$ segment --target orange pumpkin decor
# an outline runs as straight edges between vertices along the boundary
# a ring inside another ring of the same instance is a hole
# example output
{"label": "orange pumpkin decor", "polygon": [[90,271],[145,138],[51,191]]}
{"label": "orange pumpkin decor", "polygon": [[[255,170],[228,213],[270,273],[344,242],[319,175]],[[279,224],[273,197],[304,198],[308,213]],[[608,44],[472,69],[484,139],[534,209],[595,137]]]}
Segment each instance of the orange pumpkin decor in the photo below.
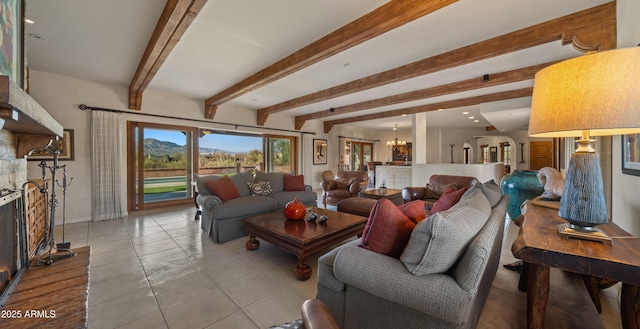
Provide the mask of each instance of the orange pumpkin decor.
{"label": "orange pumpkin decor", "polygon": [[285,217],[291,220],[300,220],[304,218],[306,214],[306,209],[304,205],[305,204],[300,203],[297,197],[292,201],[288,202],[285,207],[284,210]]}

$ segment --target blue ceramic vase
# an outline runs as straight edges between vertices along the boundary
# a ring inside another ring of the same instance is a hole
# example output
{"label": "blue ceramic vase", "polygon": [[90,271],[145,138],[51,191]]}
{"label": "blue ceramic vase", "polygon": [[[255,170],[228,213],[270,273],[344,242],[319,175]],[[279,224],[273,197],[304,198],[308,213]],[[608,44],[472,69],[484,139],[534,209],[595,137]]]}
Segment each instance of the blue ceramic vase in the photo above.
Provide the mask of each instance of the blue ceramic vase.
{"label": "blue ceramic vase", "polygon": [[514,170],[514,171],[504,176],[501,181],[501,189],[504,195],[509,195],[509,203],[507,212],[513,221],[521,215],[520,206],[525,200],[532,199],[540,195],[544,192],[544,188],[537,178],[537,171],[533,170]]}

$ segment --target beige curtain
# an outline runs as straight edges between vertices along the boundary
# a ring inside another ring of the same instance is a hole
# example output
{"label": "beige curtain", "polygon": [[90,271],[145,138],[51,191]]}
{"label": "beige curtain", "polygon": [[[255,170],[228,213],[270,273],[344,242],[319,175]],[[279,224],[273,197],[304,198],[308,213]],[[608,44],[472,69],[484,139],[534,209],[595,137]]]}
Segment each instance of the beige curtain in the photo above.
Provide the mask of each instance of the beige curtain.
{"label": "beige curtain", "polygon": [[92,217],[94,221],[122,218],[121,195],[121,175],[120,171],[121,161],[121,114],[117,113],[102,111],[92,111],[91,132],[92,174]]}

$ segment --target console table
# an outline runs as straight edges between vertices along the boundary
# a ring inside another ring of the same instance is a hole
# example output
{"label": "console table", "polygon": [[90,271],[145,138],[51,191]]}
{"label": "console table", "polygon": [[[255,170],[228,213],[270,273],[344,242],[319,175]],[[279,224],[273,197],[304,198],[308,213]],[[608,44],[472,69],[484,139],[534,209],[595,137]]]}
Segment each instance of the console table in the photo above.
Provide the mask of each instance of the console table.
{"label": "console table", "polygon": [[[640,239],[636,238],[612,223],[597,226],[612,238],[613,242],[609,245],[598,242],[561,237],[557,231],[557,225],[567,222],[556,215],[558,210],[534,205],[528,200],[523,205],[523,218],[518,236],[512,246],[513,255],[525,262],[521,279],[521,288],[526,281],[527,301],[527,328],[543,328],[547,303],[549,295],[549,268],[552,267],[583,275],[583,277],[599,277],[623,282],[621,301],[621,308],[623,328],[637,329],[640,322],[640,310],[634,301],[638,298],[638,286],[640,286]],[[594,298],[593,286],[586,285]],[[591,282],[587,278],[586,283]]]}

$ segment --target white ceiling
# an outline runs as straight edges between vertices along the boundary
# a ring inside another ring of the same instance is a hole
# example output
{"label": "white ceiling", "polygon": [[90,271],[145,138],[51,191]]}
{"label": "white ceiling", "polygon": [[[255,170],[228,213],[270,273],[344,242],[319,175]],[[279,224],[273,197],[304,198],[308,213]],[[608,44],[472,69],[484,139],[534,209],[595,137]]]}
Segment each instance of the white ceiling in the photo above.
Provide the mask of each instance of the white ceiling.
{"label": "white ceiling", "polygon": [[[334,0],[209,0],[169,56],[147,89],[160,91],[204,100],[284,57],[377,8],[387,1],[381,0],[354,1]],[[229,103],[255,110],[310,93],[406,64],[608,2],[604,0],[489,0],[481,1],[462,0],[235,99]],[[25,27],[28,66],[32,69],[128,86],[131,81],[165,4],[164,0],[26,0],[26,16],[37,23]],[[554,42],[505,55],[290,110],[290,115],[302,115],[371,99],[429,87],[579,55],[572,47]],[[480,105],[461,109],[449,109],[428,114],[429,125],[465,127],[485,127],[499,121],[501,125],[510,126],[500,112],[490,111],[491,122],[480,115]],[[366,114],[533,86],[531,81],[488,88],[326,118],[331,120],[349,116]],[[409,116],[348,124],[376,129],[389,129],[397,123],[401,128],[411,126],[411,120]],[[522,121],[523,107],[518,107],[520,114],[510,113]],[[466,116],[474,116],[481,121],[476,124]],[[154,109],[145,108],[143,103],[142,110],[151,113]]]}

